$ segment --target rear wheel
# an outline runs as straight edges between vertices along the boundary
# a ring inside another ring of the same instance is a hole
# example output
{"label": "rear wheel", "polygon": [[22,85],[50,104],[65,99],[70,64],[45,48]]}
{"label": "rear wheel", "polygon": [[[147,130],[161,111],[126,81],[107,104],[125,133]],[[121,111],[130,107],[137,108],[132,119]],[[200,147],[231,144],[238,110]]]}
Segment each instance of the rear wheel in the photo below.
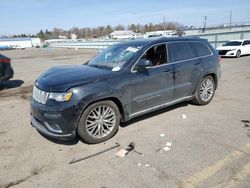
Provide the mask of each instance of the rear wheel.
{"label": "rear wheel", "polygon": [[239,58],[241,55],[241,51],[239,49],[236,53],[236,57]]}
{"label": "rear wheel", "polygon": [[205,76],[200,82],[196,90],[195,95],[193,101],[196,104],[201,105],[205,105],[209,103],[210,103],[214,96],[215,90],[215,84],[214,80],[212,76]]}
{"label": "rear wheel", "polygon": [[87,107],[84,111],[81,117],[78,127],[78,132],[79,136],[85,140],[86,142],[96,144],[94,143],[99,143],[107,140],[113,136],[118,130],[119,125],[120,121],[120,113],[118,108],[114,102],[109,100],[105,100],[107,101],[103,101],[97,102]]}

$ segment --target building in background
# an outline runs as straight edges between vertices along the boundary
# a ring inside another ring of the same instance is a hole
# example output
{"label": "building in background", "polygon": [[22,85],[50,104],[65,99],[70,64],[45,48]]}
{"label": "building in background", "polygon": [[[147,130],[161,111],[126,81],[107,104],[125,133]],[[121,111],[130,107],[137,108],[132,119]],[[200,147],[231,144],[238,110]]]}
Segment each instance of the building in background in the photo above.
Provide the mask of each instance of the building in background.
{"label": "building in background", "polygon": [[111,39],[130,39],[143,37],[143,34],[139,33],[136,33],[130,30],[125,30],[127,31],[120,30],[122,31],[114,31],[109,35]]}
{"label": "building in background", "polygon": [[9,48],[16,49],[14,48],[19,49],[19,48],[21,49],[33,47],[41,46],[41,40],[38,38],[0,38],[0,46],[8,46]]}
{"label": "building in background", "polygon": [[169,37],[175,35],[177,31],[175,30],[162,30],[160,31],[156,31],[146,32],[146,35],[145,33],[144,38],[155,37],[162,37],[160,36]]}

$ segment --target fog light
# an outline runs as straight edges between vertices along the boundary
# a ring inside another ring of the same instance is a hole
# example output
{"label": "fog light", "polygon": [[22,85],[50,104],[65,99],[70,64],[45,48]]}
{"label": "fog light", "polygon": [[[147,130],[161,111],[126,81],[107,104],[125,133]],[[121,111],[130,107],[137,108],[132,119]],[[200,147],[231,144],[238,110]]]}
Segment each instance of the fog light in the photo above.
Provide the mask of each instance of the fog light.
{"label": "fog light", "polygon": [[58,125],[56,124],[50,124],[46,122],[45,121],[45,125],[50,131],[58,133],[62,133],[62,131]]}

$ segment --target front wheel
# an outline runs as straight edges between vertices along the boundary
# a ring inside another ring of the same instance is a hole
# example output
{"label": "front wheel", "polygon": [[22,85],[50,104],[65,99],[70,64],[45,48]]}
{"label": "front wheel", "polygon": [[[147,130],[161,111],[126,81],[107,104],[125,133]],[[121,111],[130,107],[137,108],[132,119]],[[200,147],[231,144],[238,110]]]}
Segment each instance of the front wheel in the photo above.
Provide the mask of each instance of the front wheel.
{"label": "front wheel", "polygon": [[86,142],[94,144],[102,142],[107,140],[113,136],[118,130],[119,125],[120,121],[120,114],[119,110],[117,106],[114,102],[109,100],[104,100],[106,101],[100,101],[93,104],[87,107],[84,111],[80,119],[78,127],[78,132],[79,136],[85,140]]}
{"label": "front wheel", "polygon": [[239,58],[241,55],[241,51],[239,49],[236,53],[236,57]]}
{"label": "front wheel", "polygon": [[195,95],[193,101],[196,104],[201,105],[205,105],[209,103],[210,103],[214,96],[215,90],[215,84],[214,80],[212,76],[207,76],[203,78],[202,79],[199,84],[196,90]]}

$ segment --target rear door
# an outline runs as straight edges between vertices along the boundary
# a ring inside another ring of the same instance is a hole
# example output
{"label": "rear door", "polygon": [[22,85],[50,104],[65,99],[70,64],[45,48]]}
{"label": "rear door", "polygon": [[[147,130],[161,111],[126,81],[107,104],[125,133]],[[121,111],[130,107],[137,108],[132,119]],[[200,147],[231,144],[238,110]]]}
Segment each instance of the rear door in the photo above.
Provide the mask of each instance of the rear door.
{"label": "rear door", "polygon": [[[150,60],[155,65],[152,67],[142,72],[137,72],[136,70],[132,70],[132,79],[131,102],[131,108],[132,116],[138,113],[149,110],[160,105],[164,104],[173,99],[174,82],[173,79],[173,66],[167,63],[167,49],[165,52],[165,60],[160,63],[162,64],[158,64],[155,62],[156,56],[155,51],[158,46],[154,46],[147,50],[141,58]],[[166,49],[166,45],[164,43],[165,48]]]}
{"label": "rear door", "polygon": [[192,95],[195,88],[195,85],[200,76],[201,68],[202,70],[201,63],[197,57],[192,47],[191,46],[190,42],[184,41],[175,41],[177,42],[172,42],[168,43],[169,48],[170,52],[170,61],[173,65],[174,71],[174,99],[178,99],[190,96]]}
{"label": "rear door", "polygon": [[245,53],[243,54],[250,54],[250,40],[246,40],[245,42],[244,40],[243,46]]}
{"label": "rear door", "polygon": [[248,53],[248,44],[247,46],[248,42],[246,39],[242,44],[241,49],[241,55],[249,54]]}

